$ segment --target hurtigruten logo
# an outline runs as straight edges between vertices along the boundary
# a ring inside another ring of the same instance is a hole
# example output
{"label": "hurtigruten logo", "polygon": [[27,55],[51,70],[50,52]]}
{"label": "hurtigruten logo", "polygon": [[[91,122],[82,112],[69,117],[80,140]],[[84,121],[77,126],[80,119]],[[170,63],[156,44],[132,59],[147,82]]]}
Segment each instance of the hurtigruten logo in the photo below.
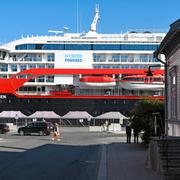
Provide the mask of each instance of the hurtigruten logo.
{"label": "hurtigruten logo", "polygon": [[65,54],[64,57],[64,61],[67,62],[76,62],[74,63],[78,62],[76,63],[81,62],[83,61],[82,58],[83,58],[82,54]]}

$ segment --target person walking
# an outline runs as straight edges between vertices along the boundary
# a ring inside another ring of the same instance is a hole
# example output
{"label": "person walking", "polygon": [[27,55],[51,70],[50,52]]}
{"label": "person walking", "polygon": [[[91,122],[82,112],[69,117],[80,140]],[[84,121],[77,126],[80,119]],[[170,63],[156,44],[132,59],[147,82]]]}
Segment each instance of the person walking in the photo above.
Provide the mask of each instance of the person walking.
{"label": "person walking", "polygon": [[126,126],[126,133],[127,139],[127,143],[131,143],[131,133],[132,129],[130,124],[129,122]]}
{"label": "person walking", "polygon": [[55,125],[52,139],[54,142],[54,140],[58,141],[62,140],[60,138],[60,125],[57,123],[55,123]]}

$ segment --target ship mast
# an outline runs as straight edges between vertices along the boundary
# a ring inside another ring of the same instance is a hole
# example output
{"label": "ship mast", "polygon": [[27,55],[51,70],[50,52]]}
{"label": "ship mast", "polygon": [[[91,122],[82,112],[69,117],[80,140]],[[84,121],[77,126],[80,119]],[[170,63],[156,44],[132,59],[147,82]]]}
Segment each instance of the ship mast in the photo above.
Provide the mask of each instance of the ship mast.
{"label": "ship mast", "polygon": [[93,21],[90,27],[90,31],[92,32],[96,32],[96,27],[97,23],[100,18],[99,7],[99,5],[96,5],[95,14]]}

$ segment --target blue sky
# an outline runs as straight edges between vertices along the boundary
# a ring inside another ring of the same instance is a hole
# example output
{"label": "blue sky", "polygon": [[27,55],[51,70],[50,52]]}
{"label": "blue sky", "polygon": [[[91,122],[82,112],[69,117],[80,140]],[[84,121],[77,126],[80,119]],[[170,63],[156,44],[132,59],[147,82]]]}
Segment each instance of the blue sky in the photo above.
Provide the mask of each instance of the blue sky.
{"label": "blue sky", "polygon": [[98,26],[98,33],[117,33],[126,32],[127,30],[140,29],[147,29],[168,30],[171,23],[179,18],[180,12],[180,0],[0,0],[0,17],[1,21],[0,28],[0,43],[4,43],[21,37],[21,35],[44,35],[48,34],[48,29],[62,30],[63,26],[69,27],[69,32],[77,32],[77,3],[78,1],[79,17],[79,30],[87,32],[91,23],[93,19],[94,14],[95,4],[100,4],[100,10],[101,20]]}

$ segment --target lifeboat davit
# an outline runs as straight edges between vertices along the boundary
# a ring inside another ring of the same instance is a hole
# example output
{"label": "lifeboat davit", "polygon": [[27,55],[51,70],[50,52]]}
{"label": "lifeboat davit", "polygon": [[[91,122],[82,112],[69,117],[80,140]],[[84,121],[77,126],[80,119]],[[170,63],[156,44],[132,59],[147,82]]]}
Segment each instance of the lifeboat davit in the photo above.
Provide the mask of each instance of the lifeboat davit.
{"label": "lifeboat davit", "polygon": [[126,76],[121,79],[123,80],[120,80],[120,87],[124,89],[131,90],[147,90],[151,91],[160,90],[164,89],[164,76],[162,75],[147,76],[145,75],[133,75],[129,76]]}
{"label": "lifeboat davit", "polygon": [[110,89],[115,86],[116,86],[116,80],[114,78],[107,76],[85,76],[79,79],[79,87],[83,89]]}

